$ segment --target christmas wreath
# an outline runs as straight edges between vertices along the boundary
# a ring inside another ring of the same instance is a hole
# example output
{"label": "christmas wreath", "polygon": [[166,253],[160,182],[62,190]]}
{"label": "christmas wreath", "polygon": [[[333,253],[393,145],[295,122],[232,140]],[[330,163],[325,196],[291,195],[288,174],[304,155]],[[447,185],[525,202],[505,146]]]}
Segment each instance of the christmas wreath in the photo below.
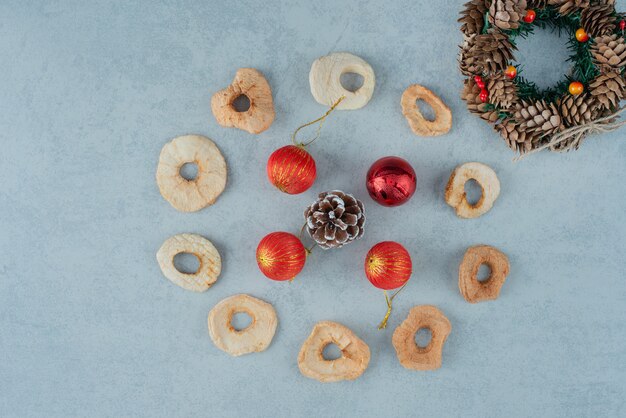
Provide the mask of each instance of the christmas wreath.
{"label": "christmas wreath", "polygon": [[[626,65],[626,41],[624,34],[626,23],[622,15],[615,12],[614,0],[472,0],[466,4],[459,20],[464,37],[459,62],[461,72],[467,77],[461,97],[467,102],[468,109],[493,125],[511,149],[522,154],[548,149],[555,151],[567,151],[578,148],[587,135],[615,130],[623,124],[617,117],[621,113],[620,102],[626,92],[626,85],[623,72]],[[569,37],[568,46],[572,53],[570,60],[573,64],[571,73],[555,86],[544,90],[518,74],[518,66],[513,65],[516,38],[529,36],[536,27],[547,27]]]}

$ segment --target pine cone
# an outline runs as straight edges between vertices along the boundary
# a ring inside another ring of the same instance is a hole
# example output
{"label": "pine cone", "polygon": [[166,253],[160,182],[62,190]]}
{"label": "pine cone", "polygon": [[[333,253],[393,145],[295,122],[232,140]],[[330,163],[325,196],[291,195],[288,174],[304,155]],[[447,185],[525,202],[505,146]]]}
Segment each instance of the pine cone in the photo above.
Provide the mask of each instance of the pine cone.
{"label": "pine cone", "polygon": [[605,74],[601,74],[592,81],[589,86],[590,94],[604,109],[612,110],[619,106],[619,101],[624,98],[626,84],[622,76],[614,72],[610,72]]}
{"label": "pine cone", "polygon": [[575,96],[566,93],[559,101],[559,110],[565,127],[569,127],[581,125],[588,123],[594,120],[598,117],[599,111],[598,105],[595,99],[587,93],[585,93]]}
{"label": "pine cone", "polygon": [[461,93],[461,97],[467,104],[468,110],[472,113],[479,115],[483,119],[491,123],[495,123],[499,118],[498,112],[487,104],[482,102],[479,97],[481,90],[476,84],[473,79],[467,79],[464,84],[464,88]]}
{"label": "pine cone", "polygon": [[562,121],[557,108],[554,103],[547,103],[544,99],[532,102],[522,101],[517,104],[514,116],[515,120],[520,124],[519,129],[542,138],[553,134],[563,129]]}
{"label": "pine cone", "polygon": [[489,102],[503,110],[507,110],[517,104],[519,100],[517,93],[517,89],[513,81],[504,75],[500,75],[486,80],[486,87],[489,93]]}
{"label": "pine cone", "polygon": [[588,34],[593,37],[597,37],[612,34],[615,30],[614,5],[610,2],[601,2],[598,4],[594,4],[582,10],[580,19],[581,25]]}
{"label": "pine cone", "polygon": [[493,25],[503,30],[516,29],[519,27],[520,21],[526,14],[526,0],[492,0],[489,10],[489,22]]}
{"label": "pine cone", "polygon": [[461,30],[466,36],[470,36],[480,34],[483,28],[485,22],[484,17],[488,9],[486,0],[472,0],[465,4],[463,12],[461,14],[461,18],[457,19],[459,23],[462,23]]}
{"label": "pine cone", "polygon": [[304,215],[308,232],[311,237],[321,248],[325,249],[338,248],[352,241],[360,238],[363,234],[364,230],[365,216],[364,207],[362,203],[351,195],[340,191],[331,191],[319,194],[318,199],[309,207],[305,210]]}
{"label": "pine cone", "polygon": [[600,69],[602,73],[614,71],[620,73],[622,67],[626,66],[626,42],[622,35],[613,34],[615,35],[608,35],[595,38],[591,50],[594,62]]}
{"label": "pine cone", "polygon": [[549,0],[546,2],[550,5],[558,6],[558,12],[562,15],[566,15],[580,10],[586,8],[590,5],[590,0]]}
{"label": "pine cone", "polygon": [[514,59],[512,52],[515,48],[509,40],[508,36],[497,30],[493,30],[486,34],[476,35],[467,40],[462,49],[460,64],[461,72],[467,76],[496,74],[501,72],[508,66],[508,62]]}
{"label": "pine cone", "polygon": [[521,154],[527,153],[535,147],[536,147],[539,141],[539,137],[526,131],[512,119],[508,119],[496,126],[496,129],[512,150]]}

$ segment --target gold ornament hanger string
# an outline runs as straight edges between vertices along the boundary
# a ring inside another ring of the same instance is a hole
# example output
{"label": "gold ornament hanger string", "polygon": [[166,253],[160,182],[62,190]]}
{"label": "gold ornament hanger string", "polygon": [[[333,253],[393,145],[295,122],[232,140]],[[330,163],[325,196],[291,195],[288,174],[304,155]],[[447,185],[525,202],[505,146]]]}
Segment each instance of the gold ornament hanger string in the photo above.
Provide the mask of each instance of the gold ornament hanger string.
{"label": "gold ornament hanger string", "polygon": [[[292,135],[292,142],[297,146],[305,147],[309,145],[319,138],[321,130],[326,119],[330,114],[345,98],[345,96],[341,96],[330,108],[324,115],[320,117],[297,128]],[[307,141],[298,143],[296,139],[298,133],[301,129],[315,124],[319,122],[319,124],[317,128],[315,136]]]}
{"label": "gold ornament hanger string", "polygon": [[379,330],[385,329],[392,310],[392,302],[395,297],[405,288],[408,283],[408,281],[407,280],[390,298],[386,290],[384,292],[387,305],[388,308],[385,316],[383,320],[378,327]]}

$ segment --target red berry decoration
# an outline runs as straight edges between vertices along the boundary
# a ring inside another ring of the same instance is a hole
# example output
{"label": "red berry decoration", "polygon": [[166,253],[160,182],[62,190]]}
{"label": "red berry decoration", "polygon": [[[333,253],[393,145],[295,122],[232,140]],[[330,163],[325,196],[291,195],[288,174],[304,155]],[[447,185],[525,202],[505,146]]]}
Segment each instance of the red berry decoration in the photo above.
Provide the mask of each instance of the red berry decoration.
{"label": "red berry decoration", "polygon": [[581,94],[584,90],[584,86],[581,82],[577,81],[572,81],[569,85],[568,89],[570,94],[576,96]]}
{"label": "red berry decoration", "polygon": [[304,267],[307,255],[307,251],[298,237],[290,233],[284,232],[274,232],[264,237],[259,244],[257,248],[256,255],[257,263],[262,273],[270,279],[278,281],[292,280],[295,276],[299,274]]}
{"label": "red berry decoration", "polygon": [[526,23],[533,23],[536,18],[536,13],[534,10],[530,9],[528,9],[525,16],[524,15],[523,21]]}
{"label": "red berry decoration", "polygon": [[473,77],[476,84],[480,89],[484,89],[485,87],[484,81],[483,80],[481,76],[477,75]]}
{"label": "red berry decoration", "polygon": [[[390,241],[386,241],[377,244],[368,251],[365,261],[365,272],[368,279],[374,286],[385,291],[385,296],[388,308],[385,317],[379,326],[379,330],[385,328],[392,309],[392,302],[395,297],[407,283],[412,273],[412,263],[411,258],[408,252],[401,244]],[[390,297],[387,294],[387,290],[395,289],[401,288]]]}
{"label": "red berry decoration", "polygon": [[489,97],[488,91],[484,88],[480,90],[479,98],[481,101],[481,102],[485,103],[488,101]]}
{"label": "red berry decoration", "polygon": [[267,163],[267,173],[269,181],[282,192],[290,194],[299,194],[309,189],[315,181],[316,177],[316,165],[312,156],[301,146],[289,145],[278,149],[271,154]]}
{"label": "red berry decoration", "polygon": [[589,36],[585,30],[581,27],[575,32],[575,36],[578,42],[583,43],[588,41],[589,40]]}
{"label": "red berry decoration", "polygon": [[513,79],[515,78],[517,74],[517,70],[515,66],[511,65],[509,66],[508,66],[505,72],[505,74],[509,79]]}
{"label": "red berry decoration", "polygon": [[619,27],[621,31],[624,31],[626,28],[626,20],[621,20],[619,23]]}
{"label": "red berry decoration", "polygon": [[368,191],[371,198],[383,206],[398,206],[407,202],[412,196],[416,189],[416,175],[411,165],[404,159],[397,157],[390,156],[379,159],[372,165],[367,174],[366,185]]}

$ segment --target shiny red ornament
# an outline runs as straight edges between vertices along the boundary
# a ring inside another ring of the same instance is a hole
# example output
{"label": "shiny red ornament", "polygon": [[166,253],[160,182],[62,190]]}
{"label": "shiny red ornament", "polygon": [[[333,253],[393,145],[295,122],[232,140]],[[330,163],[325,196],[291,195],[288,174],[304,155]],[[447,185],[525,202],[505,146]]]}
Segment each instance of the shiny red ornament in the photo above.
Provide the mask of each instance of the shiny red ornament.
{"label": "shiny red ornament", "polygon": [[484,81],[483,80],[481,76],[477,75],[475,76],[474,77],[474,81],[476,84],[480,89],[484,89],[485,87]]}
{"label": "shiny red ornament", "polygon": [[[392,310],[392,303],[394,299],[407,283],[412,273],[412,263],[411,258],[408,252],[401,244],[390,241],[386,241],[377,244],[371,248],[366,257],[365,262],[365,272],[368,279],[375,287],[384,290],[387,307],[387,311],[378,329],[385,329]],[[400,288],[390,296],[387,294],[387,290],[395,289]]]}
{"label": "shiny red ornament", "polygon": [[524,15],[523,21],[526,23],[533,23],[536,18],[536,13],[534,10],[530,9],[528,9],[525,16]]}
{"label": "shiny red ornament", "polygon": [[316,165],[312,156],[302,146],[288,145],[274,151],[270,156],[267,163],[267,173],[269,181],[276,187],[283,192],[290,194],[299,194],[309,189],[315,181],[316,177]]}
{"label": "shiny red ornament", "polygon": [[412,261],[408,252],[401,244],[391,241],[385,241],[377,244],[368,251],[365,261],[365,272],[368,279],[375,287],[385,290],[389,290],[398,288],[405,284],[409,279],[412,273]]}
{"label": "shiny red ornament", "polygon": [[489,94],[487,90],[483,88],[480,92],[479,97],[482,103],[486,103],[487,102],[489,98]]}
{"label": "shiny red ornament", "polygon": [[275,232],[269,234],[262,239],[257,248],[256,253],[256,257],[259,268],[264,275],[270,279],[278,281],[292,280],[297,275],[301,272],[306,262],[307,252],[304,246],[298,237],[290,233],[284,232]]}
{"label": "shiny red ornament", "polygon": [[416,176],[414,171],[410,164],[404,159],[397,157],[390,156],[379,159],[372,165],[367,174],[366,185],[369,194],[373,200],[384,206],[398,206],[403,204],[411,198],[416,189]]}
{"label": "shiny red ornament", "polygon": [[620,30],[624,31],[626,28],[626,20],[622,20],[619,22],[619,26]]}

